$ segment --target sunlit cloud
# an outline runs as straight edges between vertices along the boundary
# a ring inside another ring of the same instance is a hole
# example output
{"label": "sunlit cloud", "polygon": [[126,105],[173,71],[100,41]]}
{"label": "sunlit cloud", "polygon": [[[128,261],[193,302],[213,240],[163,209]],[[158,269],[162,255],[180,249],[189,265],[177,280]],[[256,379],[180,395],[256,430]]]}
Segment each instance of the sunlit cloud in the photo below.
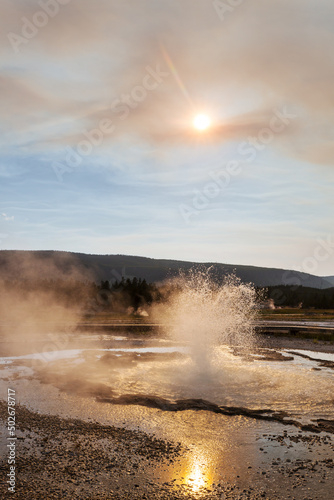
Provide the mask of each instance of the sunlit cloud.
{"label": "sunlit cloud", "polygon": [[[334,59],[329,48],[333,45],[334,35],[328,29],[328,18],[331,14],[331,2],[321,1],[322,16],[316,11],[318,4],[311,0],[307,3],[310,16],[302,15],[304,3],[299,0],[292,6],[286,0],[267,3],[260,0],[241,6],[223,25],[211,4],[195,4],[191,2],[162,2],[157,12],[153,2],[132,1],[125,3],[101,0],[93,5],[87,1],[73,0],[60,8],[58,14],[26,44],[20,48],[15,69],[7,66],[1,77],[3,102],[2,121],[8,125],[14,125],[18,133],[34,131],[43,122],[43,129],[53,123],[59,123],[58,130],[50,129],[49,138],[40,132],[40,141],[74,145],[87,131],[97,128],[103,117],[117,122],[116,130],[104,139],[112,142],[120,135],[137,135],[149,142],[181,143],[191,137],[191,122],[187,131],[181,125],[184,116],[206,100],[208,106],[219,107],[225,98],[225,89],[235,86],[235,102],[242,90],[251,88],[261,96],[261,108],[256,104],[246,123],[242,117],[227,118],[211,132],[216,140],[223,142],[253,133],[261,114],[269,115],[274,107],[284,104],[296,110],[299,126],[287,131],[293,141],[284,145],[291,155],[307,156],[315,162],[332,162],[333,154],[329,136],[326,145],[322,139],[323,129],[331,124],[334,112],[327,102],[333,102]],[[9,29],[20,34],[22,30],[22,16],[32,21],[37,6],[22,1],[16,4],[8,3],[2,7],[8,17],[0,28],[7,39]],[[169,74],[141,101],[136,102],[131,95],[145,77],[147,65]],[[123,123],[112,104],[116,100],[120,100],[127,116]],[[306,144],[306,152],[292,144]],[[122,35],[129,24],[131,29],[126,38]],[[8,39],[6,54],[13,52]],[[85,51],[89,46],[94,56],[89,57]],[[47,73],[43,68],[42,60],[47,62]],[[115,50],[121,44],[122,50]]]}

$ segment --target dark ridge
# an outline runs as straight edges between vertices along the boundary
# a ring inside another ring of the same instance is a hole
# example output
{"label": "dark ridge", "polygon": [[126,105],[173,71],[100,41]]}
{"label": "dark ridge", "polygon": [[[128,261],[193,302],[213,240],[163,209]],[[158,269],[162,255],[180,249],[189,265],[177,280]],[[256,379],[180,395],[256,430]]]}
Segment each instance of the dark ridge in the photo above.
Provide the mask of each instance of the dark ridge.
{"label": "dark ridge", "polygon": [[330,433],[334,433],[334,420],[318,419],[314,421],[318,424],[303,424],[293,419],[289,419],[287,412],[278,412],[268,409],[250,409],[242,407],[237,407],[219,406],[214,403],[201,399],[191,399],[177,400],[174,402],[156,396],[146,395],[136,395],[129,394],[114,398],[96,397],[96,401],[102,403],[106,403],[118,405],[137,405],[173,412],[190,410],[197,411],[207,411],[228,416],[243,416],[260,420],[279,422],[284,425],[292,425],[304,431],[316,432],[317,433],[324,431]]}
{"label": "dark ridge", "polygon": [[156,259],[138,256],[120,255],[99,255],[58,251],[34,251],[0,250],[0,278],[6,279],[19,275],[22,279],[32,276],[34,273],[39,276],[52,271],[52,276],[81,276],[83,280],[90,279],[97,283],[103,280],[115,281],[120,279],[137,277],[152,283],[160,282],[178,275],[180,269],[186,272],[195,266],[212,269],[213,276],[218,280],[233,272],[244,282],[250,282],[259,287],[290,285],[324,289],[333,286],[332,278],[321,277],[297,271],[253,266],[209,262],[201,263],[186,261],[163,259]]}

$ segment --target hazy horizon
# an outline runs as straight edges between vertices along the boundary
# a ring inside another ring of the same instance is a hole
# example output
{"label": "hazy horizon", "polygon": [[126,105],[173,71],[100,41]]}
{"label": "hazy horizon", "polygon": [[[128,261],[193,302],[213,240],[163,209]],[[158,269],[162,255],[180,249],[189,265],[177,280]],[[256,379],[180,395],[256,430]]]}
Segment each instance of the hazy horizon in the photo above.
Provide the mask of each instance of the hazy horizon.
{"label": "hazy horizon", "polygon": [[[292,269],[276,267],[272,266],[258,266],[251,264],[241,264],[233,262],[195,260],[183,259],[175,259],[155,257],[151,257],[147,255],[130,254],[102,253],[90,253],[82,251],[74,251],[47,249],[30,250],[24,249],[0,249],[0,251],[17,252],[49,252],[74,254],[82,255],[104,257],[112,257],[116,256],[125,257],[132,257],[142,259],[149,259],[161,261],[165,260],[174,262],[178,262],[198,264],[207,264],[232,266],[241,267],[253,267],[267,269],[274,269],[286,271],[292,271],[293,273],[296,271],[304,273],[304,271],[296,269]],[[321,275],[310,273],[306,273],[317,277],[324,278],[334,278],[334,275]],[[80,280],[80,270],[78,270],[78,276]],[[297,275],[291,274],[290,278]],[[51,268],[54,265],[50,262]],[[47,267],[46,274],[49,272]],[[73,268],[75,269],[75,264],[73,264]]]}

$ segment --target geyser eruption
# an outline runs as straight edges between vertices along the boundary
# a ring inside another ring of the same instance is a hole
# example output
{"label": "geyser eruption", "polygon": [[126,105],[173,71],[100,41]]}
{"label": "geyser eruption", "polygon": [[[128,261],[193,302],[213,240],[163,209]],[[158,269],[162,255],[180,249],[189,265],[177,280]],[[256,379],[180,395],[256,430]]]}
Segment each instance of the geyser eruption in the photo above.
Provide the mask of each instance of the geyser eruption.
{"label": "geyser eruption", "polygon": [[193,269],[187,274],[183,273],[177,281],[177,290],[171,296],[164,308],[162,321],[166,326],[166,333],[174,340],[186,342],[189,346],[191,356],[197,371],[209,374],[216,347],[222,344],[244,346],[252,345],[254,323],[256,295],[253,285],[242,283],[240,279],[233,275],[226,276],[222,283],[218,284],[209,268],[204,270]]}

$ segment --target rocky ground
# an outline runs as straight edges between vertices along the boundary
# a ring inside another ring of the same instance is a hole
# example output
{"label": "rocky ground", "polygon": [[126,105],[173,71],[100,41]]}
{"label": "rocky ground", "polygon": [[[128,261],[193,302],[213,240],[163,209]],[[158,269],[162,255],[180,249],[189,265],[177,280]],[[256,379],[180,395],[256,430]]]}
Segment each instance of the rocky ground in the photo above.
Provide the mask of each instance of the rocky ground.
{"label": "rocky ground", "polygon": [[[8,493],[6,485],[6,475],[8,468],[6,457],[2,456],[0,468],[2,476],[0,498],[37,499],[149,499],[271,499],[301,498],[303,500],[331,498],[334,462],[331,458],[315,460],[307,459],[273,459],[267,470],[256,471],[263,483],[264,488],[252,483],[246,487],[235,484],[217,483],[193,492],[190,485],[175,485],[174,481],[162,482],[157,473],[159,466],[175,466],[182,458],[184,451],[180,443],[173,443],[150,436],[140,431],[132,431],[96,423],[37,414],[21,406],[16,406],[17,423],[16,494]],[[265,435],[260,438],[260,449],[264,455],[275,445],[281,447],[292,447],[301,442],[311,449],[312,446],[330,446],[333,451],[332,439],[330,435],[303,434],[299,431],[289,435],[285,429],[280,435]],[[265,486],[282,479],[282,494],[267,491]],[[7,407],[6,403],[0,401],[0,407],[2,418],[2,439],[6,434],[5,422]],[[289,488],[285,490],[284,482],[288,482]],[[328,488],[328,498],[324,492],[324,488]]]}
{"label": "rocky ground", "polygon": [[[226,498],[255,499],[266,498],[265,492],[255,492],[252,488],[242,489],[235,485],[217,484],[203,489],[198,493],[193,493],[185,486],[175,486],[173,481],[161,483],[154,473],[155,467],[159,464],[167,465],[179,460],[183,451],[181,445],[154,438],[139,431],[134,431],[75,420],[34,413],[23,407],[16,406],[17,427],[16,494],[8,493],[6,485],[6,474],[9,468],[3,455],[0,467],[2,477],[0,498],[39,499],[142,499],[190,499],[201,498],[205,499]],[[6,433],[4,417],[7,410],[7,404],[0,401],[0,407],[2,418],[2,438]]]}

